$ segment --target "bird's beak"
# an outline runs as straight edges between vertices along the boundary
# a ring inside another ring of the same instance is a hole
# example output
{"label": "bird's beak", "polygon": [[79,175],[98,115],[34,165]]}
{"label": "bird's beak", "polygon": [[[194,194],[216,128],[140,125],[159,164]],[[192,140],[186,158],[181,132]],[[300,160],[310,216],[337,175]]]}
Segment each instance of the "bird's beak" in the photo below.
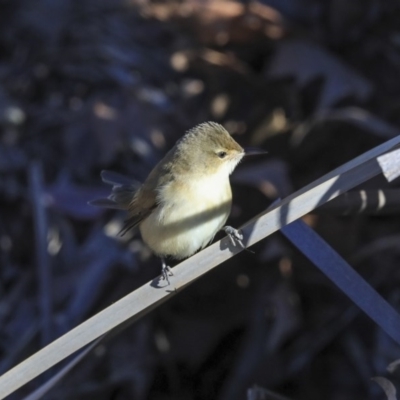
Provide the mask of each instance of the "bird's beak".
{"label": "bird's beak", "polygon": [[265,154],[269,153],[268,152],[260,148],[250,147],[248,147],[244,149],[245,153],[245,156],[261,155]]}

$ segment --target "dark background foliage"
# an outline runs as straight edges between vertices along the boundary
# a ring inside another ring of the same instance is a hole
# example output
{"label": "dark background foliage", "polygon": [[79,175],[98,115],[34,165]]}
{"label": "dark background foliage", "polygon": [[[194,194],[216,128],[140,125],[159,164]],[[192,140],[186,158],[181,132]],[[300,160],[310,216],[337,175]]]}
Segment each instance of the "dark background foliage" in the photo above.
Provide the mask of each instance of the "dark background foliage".
{"label": "dark background foliage", "polygon": [[[98,175],[102,169],[114,170],[143,181],[153,166],[188,128],[210,119],[224,124],[242,145],[257,145],[270,151],[267,158],[243,162],[232,176],[234,204],[229,224],[238,226],[268,207],[274,199],[285,196],[368,149],[398,134],[400,119],[400,2],[396,0],[292,0],[236,1],[1,0],[0,7],[0,367],[2,373],[76,325],[159,274],[159,261],[148,252],[135,232],[118,238],[125,214],[100,210],[86,205],[88,200],[108,194]],[[383,399],[383,393],[369,378],[385,373],[386,364],[400,357],[400,349],[278,233],[253,247],[255,254],[242,253],[194,283],[189,288],[97,348],[48,394],[47,399],[155,399],[246,399],[246,391],[255,384],[297,400]],[[399,239],[400,221],[399,216],[337,216],[326,211],[304,218],[394,306],[400,307]],[[20,399],[51,376],[47,373],[9,398]],[[385,189],[388,185],[381,176],[365,185],[368,189]]]}

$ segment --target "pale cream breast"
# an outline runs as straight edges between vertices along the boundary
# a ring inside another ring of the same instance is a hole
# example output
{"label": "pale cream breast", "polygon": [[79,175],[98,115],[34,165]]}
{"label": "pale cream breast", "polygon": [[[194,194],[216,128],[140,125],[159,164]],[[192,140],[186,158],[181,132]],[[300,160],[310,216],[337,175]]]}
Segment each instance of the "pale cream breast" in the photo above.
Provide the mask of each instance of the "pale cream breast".
{"label": "pale cream breast", "polygon": [[[190,256],[200,249],[204,247],[213,239],[215,235],[224,225],[230,213],[232,195],[228,175],[223,173],[205,178],[193,177],[190,182],[173,181],[159,190],[158,200],[159,204],[156,210],[140,224],[140,230],[144,241],[155,253],[162,256],[170,255],[178,259],[182,259]],[[173,199],[171,202],[166,199]]]}

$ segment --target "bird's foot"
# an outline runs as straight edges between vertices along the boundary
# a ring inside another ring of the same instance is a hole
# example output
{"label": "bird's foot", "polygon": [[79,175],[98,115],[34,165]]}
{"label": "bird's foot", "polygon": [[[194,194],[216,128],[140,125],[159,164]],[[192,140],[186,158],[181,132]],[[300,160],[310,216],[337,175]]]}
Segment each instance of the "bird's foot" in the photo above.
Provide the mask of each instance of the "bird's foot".
{"label": "bird's foot", "polygon": [[230,226],[226,226],[221,229],[228,235],[228,236],[233,246],[235,246],[235,248],[238,244],[242,249],[246,249],[242,241],[243,239],[243,234],[240,232],[241,231]]}
{"label": "bird's foot", "polygon": [[162,279],[167,281],[168,285],[170,283],[169,278],[169,276],[173,276],[174,275],[171,268],[167,265],[164,259],[162,259],[162,266],[161,277]]}

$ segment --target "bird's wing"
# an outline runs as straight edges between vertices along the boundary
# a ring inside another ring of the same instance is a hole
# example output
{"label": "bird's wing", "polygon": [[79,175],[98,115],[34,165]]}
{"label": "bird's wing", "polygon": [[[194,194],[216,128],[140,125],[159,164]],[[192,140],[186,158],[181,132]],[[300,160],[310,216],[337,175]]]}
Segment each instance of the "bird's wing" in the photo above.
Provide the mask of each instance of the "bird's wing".
{"label": "bird's wing", "polygon": [[122,236],[130,229],[135,227],[141,223],[146,218],[158,207],[160,206],[161,201],[159,196],[161,191],[170,185],[175,181],[175,177],[172,171],[172,160],[174,156],[174,147],[152,170],[143,184],[136,192],[131,202],[128,207],[128,211],[129,215],[121,232]]}
{"label": "bird's wing", "polygon": [[137,226],[154,211],[157,207],[156,195],[156,191],[144,184],[136,193],[132,201],[129,205],[128,210],[128,217],[125,222],[123,227],[120,232],[121,236],[122,236],[129,230]]}
{"label": "bird's wing", "polygon": [[146,180],[136,192],[128,207],[128,217],[120,233],[123,235],[129,230],[137,226],[155,210],[159,205],[159,201],[158,197],[159,189],[167,184],[171,181],[172,177],[168,170],[168,165],[166,162],[167,158],[159,163],[150,173]]}

